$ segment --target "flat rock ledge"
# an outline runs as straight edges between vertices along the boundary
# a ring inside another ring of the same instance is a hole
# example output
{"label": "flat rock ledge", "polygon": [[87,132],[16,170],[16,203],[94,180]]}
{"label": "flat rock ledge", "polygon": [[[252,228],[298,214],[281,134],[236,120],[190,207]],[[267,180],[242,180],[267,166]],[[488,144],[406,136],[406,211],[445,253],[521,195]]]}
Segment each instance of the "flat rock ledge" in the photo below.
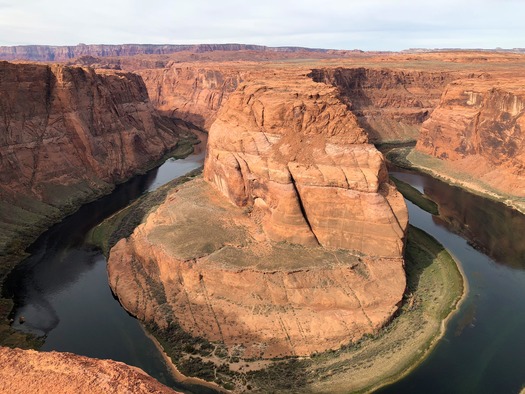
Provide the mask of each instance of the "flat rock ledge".
{"label": "flat rock ledge", "polygon": [[51,393],[70,394],[85,393],[98,394],[119,393],[140,394],[144,393],[157,394],[177,394],[173,390],[163,385],[138,368],[130,366],[120,362],[90,358],[69,353],[53,352],[39,352],[32,350],[11,349],[0,346],[0,392],[13,394],[22,393]]}

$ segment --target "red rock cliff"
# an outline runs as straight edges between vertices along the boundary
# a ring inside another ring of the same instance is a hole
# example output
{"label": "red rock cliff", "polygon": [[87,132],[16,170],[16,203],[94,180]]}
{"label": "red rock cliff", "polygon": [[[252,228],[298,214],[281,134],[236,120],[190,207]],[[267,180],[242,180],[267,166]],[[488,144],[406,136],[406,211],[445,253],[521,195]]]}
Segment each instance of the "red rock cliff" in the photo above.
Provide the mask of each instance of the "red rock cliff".
{"label": "red rock cliff", "polygon": [[506,78],[499,77],[486,79],[474,78],[458,80],[448,85],[437,108],[423,125],[416,149],[420,152],[434,156],[441,159],[453,168],[468,176],[472,176],[505,193],[518,196],[525,196],[525,79],[521,77]]}
{"label": "red rock cliff", "polygon": [[305,78],[295,81],[269,80],[247,84],[238,88],[221,109],[210,131],[204,176],[234,203],[239,206],[249,206],[261,213],[264,230],[269,238],[278,241],[356,250],[367,254],[396,257],[402,256],[404,234],[407,223],[406,208],[402,198],[390,184],[382,155],[371,145],[367,144],[367,135],[358,125],[355,117],[337,97],[335,88],[315,83]]}
{"label": "red rock cliff", "polygon": [[208,130],[215,119],[217,112],[230,93],[234,91],[243,79],[246,71],[241,68],[229,67],[225,65],[219,67],[182,65],[175,63],[171,63],[162,69],[155,69],[139,70],[138,73],[143,77],[153,104],[162,113],[169,116],[174,116],[188,121],[202,128]]}
{"label": "red rock cliff", "polygon": [[451,73],[443,72],[418,71],[412,70],[408,71],[384,69],[366,68],[353,68],[314,69],[310,75],[314,81],[327,83],[338,88],[340,97],[357,117],[359,124],[368,134],[371,142],[378,142],[416,140],[422,123],[428,118],[437,104],[444,88],[453,78]]}
{"label": "red rock cliff", "polygon": [[0,61],[0,193],[2,200],[0,207],[0,218],[3,230],[19,231],[19,226],[30,226],[49,215],[56,218],[62,215],[61,210],[69,210],[79,202],[91,199],[102,191],[106,191],[114,184],[126,179],[175,146],[178,140],[177,132],[156,113],[148,99],[147,91],[140,77],[129,73],[97,73],[91,69],[55,65],[15,64]]}
{"label": "red rock cliff", "polygon": [[0,370],[0,393],[72,393],[79,393],[104,394],[108,393],[151,394],[177,394],[173,390],[161,384],[140,369],[119,362],[89,358],[68,353],[50,352],[38,352],[30,350],[12,349],[0,347],[0,362],[2,366]]}

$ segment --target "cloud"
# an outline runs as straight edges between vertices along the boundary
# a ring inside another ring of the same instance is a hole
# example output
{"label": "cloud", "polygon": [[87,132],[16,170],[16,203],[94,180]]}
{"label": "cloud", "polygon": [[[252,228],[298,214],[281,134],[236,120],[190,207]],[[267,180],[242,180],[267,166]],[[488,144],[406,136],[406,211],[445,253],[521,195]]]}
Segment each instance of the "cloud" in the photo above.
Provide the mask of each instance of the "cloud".
{"label": "cloud", "polygon": [[409,47],[448,47],[455,46],[508,47],[522,45],[518,37],[525,37],[525,28],[521,18],[525,13],[525,3],[520,0],[435,0],[431,2],[408,0],[370,0],[366,1],[310,0],[267,0],[263,2],[250,2],[235,0],[210,1],[202,0],[168,2],[164,0],[94,0],[84,3],[61,0],[36,1],[0,0],[0,45],[32,44],[73,45],[79,43],[214,43],[235,42],[268,45],[293,45],[332,48],[349,48],[397,50]]}

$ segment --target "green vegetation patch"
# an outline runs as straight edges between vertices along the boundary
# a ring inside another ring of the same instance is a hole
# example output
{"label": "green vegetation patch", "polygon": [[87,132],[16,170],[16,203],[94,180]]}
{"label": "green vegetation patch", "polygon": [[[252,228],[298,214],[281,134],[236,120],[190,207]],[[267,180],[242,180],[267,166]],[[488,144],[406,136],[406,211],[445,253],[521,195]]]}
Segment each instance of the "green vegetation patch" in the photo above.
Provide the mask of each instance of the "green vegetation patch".
{"label": "green vegetation patch", "polygon": [[143,220],[146,215],[155,207],[162,203],[165,199],[168,192],[174,187],[195,178],[203,171],[201,167],[160,187],[156,190],[143,196],[108,218],[91,230],[87,237],[87,242],[92,244],[98,247],[107,255],[109,251],[120,239],[128,237],[132,234],[134,230]]}
{"label": "green vegetation patch", "polygon": [[412,145],[407,147],[397,147],[384,149],[386,150],[385,156],[388,161],[401,168],[412,169],[414,168],[411,162],[407,158],[407,156],[413,149]]}
{"label": "green vegetation patch", "polygon": [[412,293],[418,296],[424,304],[424,310],[431,314],[440,321],[445,318],[454,310],[464,291],[463,277],[454,259],[438,241],[420,229],[410,226],[406,255],[407,287],[408,294]]}
{"label": "green vegetation patch", "polygon": [[410,185],[392,176],[389,177],[394,183],[399,192],[407,199],[422,209],[433,215],[439,215],[438,205],[433,201],[426,196]]}
{"label": "green vegetation patch", "polygon": [[185,158],[194,152],[194,146],[200,143],[197,137],[192,134],[193,139],[189,137],[186,139],[180,140],[177,144],[175,148],[169,155],[170,158],[179,159],[183,159]]}

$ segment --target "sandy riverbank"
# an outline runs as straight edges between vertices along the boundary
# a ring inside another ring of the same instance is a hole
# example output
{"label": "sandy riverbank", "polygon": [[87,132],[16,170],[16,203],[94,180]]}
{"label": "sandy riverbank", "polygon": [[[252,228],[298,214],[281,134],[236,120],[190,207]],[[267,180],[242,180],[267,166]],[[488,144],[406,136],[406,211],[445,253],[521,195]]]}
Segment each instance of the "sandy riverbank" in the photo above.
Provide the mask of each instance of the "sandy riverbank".
{"label": "sandy riverbank", "polygon": [[434,177],[447,183],[464,189],[472,193],[504,204],[524,214],[525,214],[525,198],[511,195],[496,189],[492,186],[465,173],[461,173],[456,169],[450,167],[445,161],[423,154],[413,149],[407,152],[406,159],[409,164],[410,162],[411,167]]}
{"label": "sandy riverbank", "polygon": [[209,392],[224,393],[228,393],[228,391],[223,388],[215,383],[206,381],[202,379],[193,377],[189,377],[181,373],[173,362],[170,356],[166,353],[161,345],[157,339],[143,326],[142,327],[145,333],[153,342],[158,349],[167,365],[172,375],[178,383],[179,382],[187,388],[194,389],[197,393],[200,388],[200,392],[204,388],[210,389]]}
{"label": "sandy riverbank", "polygon": [[465,279],[456,262],[444,248],[432,238],[418,229],[410,228],[407,264],[408,287],[406,299],[399,315],[378,335],[361,342],[357,347],[339,351],[336,355],[326,354],[318,356],[310,368],[312,373],[319,379],[308,387],[311,392],[347,392],[369,392],[398,380],[409,373],[425,359],[445,332],[447,323],[466,295],[468,290]]}

